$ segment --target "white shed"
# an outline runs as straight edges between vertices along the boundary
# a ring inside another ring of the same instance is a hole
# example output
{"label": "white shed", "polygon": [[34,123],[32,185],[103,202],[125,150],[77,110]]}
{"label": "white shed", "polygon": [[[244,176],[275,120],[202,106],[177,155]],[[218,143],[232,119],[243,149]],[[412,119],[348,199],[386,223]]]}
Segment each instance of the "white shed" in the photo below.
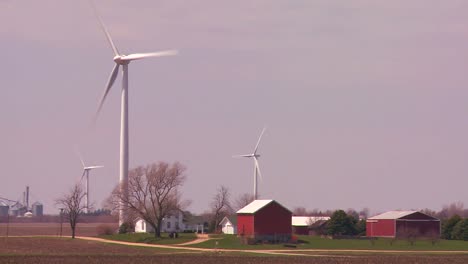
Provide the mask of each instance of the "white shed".
{"label": "white shed", "polygon": [[237,234],[237,216],[235,215],[231,215],[233,216],[227,216],[223,218],[219,225],[222,226],[222,232],[225,234]]}

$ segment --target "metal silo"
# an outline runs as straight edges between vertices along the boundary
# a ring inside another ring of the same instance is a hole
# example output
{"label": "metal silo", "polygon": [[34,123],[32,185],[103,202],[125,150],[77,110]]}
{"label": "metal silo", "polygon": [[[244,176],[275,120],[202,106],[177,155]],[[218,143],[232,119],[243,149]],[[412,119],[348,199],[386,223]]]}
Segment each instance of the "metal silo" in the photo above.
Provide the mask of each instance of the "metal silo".
{"label": "metal silo", "polygon": [[0,202],[0,217],[7,216],[8,216],[9,210],[9,206],[3,202],[1,200]]}
{"label": "metal silo", "polygon": [[12,206],[9,213],[10,213],[10,216],[18,216],[19,214],[19,206],[17,205],[13,205],[15,206]]}
{"label": "metal silo", "polygon": [[34,216],[43,216],[43,204],[42,204],[39,202],[34,202],[36,203],[32,204],[32,212]]}

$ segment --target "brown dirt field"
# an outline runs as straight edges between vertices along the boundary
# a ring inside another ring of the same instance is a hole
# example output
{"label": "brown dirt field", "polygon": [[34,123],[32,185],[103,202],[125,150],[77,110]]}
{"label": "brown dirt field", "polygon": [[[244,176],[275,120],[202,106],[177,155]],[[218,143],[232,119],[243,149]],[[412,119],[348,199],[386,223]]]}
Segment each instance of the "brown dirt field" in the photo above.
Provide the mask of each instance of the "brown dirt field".
{"label": "brown dirt field", "polygon": [[390,263],[425,263],[429,264],[436,263],[468,263],[468,255],[382,255],[323,256],[319,257],[315,256],[304,257],[296,256],[261,256],[248,254],[230,253],[188,253],[183,250],[173,250],[133,247],[96,242],[77,239],[59,238],[41,238],[37,237],[29,238],[2,237],[0,241],[0,263],[62,263],[66,264],[83,263],[115,264],[126,263],[168,263],[193,264],[197,263],[210,264],[220,264],[224,263],[231,264],[237,263],[254,264],[276,264],[283,263],[292,264],[315,263],[319,264],[326,263],[347,263],[351,264],[358,263],[379,263],[383,264]]}
{"label": "brown dirt field", "polygon": [[0,256],[5,255],[113,255],[117,254],[124,255],[152,255],[160,253],[181,252],[176,250],[170,251],[166,249],[135,247],[113,244],[77,239],[66,238],[26,237],[2,237],[0,240]]}
{"label": "brown dirt field", "polygon": [[[9,236],[21,236],[44,235],[60,235],[60,223],[10,223],[8,230]],[[118,229],[118,223],[78,223],[76,232],[77,236],[97,236],[97,232],[96,228],[101,225],[107,225],[113,228],[114,231]],[[71,231],[70,227],[68,223],[63,223],[62,236],[71,236]],[[7,229],[7,223],[0,223],[0,236],[5,236]]]}
{"label": "brown dirt field", "polygon": [[174,264],[194,264],[198,263],[209,264],[301,264],[311,263],[318,264],[340,264],[344,263],[351,264],[371,263],[386,264],[392,264],[419,263],[423,264],[442,263],[465,264],[467,259],[455,257],[410,257],[406,256],[402,257],[394,256],[372,256],[351,258],[343,257],[261,257],[239,256],[233,256],[177,255],[157,255],[155,256],[28,256],[6,257],[0,257],[0,263],[15,263],[56,264],[71,264],[86,263],[109,264],[132,263],[151,264],[155,263]]}

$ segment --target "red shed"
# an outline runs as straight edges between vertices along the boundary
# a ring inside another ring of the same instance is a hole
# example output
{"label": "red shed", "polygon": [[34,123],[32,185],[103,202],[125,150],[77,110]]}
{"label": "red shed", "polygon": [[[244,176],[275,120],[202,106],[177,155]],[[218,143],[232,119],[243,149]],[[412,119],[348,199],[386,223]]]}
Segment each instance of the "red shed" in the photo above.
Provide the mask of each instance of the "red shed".
{"label": "red shed", "polygon": [[440,237],[440,220],[436,218],[417,211],[390,211],[367,219],[366,224],[366,233],[368,237],[387,237],[400,238],[409,236],[418,237]]}
{"label": "red shed", "polygon": [[292,228],[291,222],[292,216],[292,212],[274,200],[255,200],[237,212],[237,217],[238,235],[253,238],[256,240],[281,241],[290,241]]}

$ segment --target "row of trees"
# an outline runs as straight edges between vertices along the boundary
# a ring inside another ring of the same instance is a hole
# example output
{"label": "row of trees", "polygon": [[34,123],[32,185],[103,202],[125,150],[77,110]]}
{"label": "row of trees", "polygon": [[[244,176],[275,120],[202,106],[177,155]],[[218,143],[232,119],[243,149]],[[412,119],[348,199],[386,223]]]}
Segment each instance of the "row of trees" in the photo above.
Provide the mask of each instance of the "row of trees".
{"label": "row of trees", "polygon": [[420,210],[421,212],[432,216],[442,220],[448,219],[456,215],[457,215],[464,218],[468,218],[468,209],[464,207],[464,206],[463,202],[457,201],[459,202],[454,202],[447,205],[444,205],[440,211],[430,210],[432,209],[426,209]]}

